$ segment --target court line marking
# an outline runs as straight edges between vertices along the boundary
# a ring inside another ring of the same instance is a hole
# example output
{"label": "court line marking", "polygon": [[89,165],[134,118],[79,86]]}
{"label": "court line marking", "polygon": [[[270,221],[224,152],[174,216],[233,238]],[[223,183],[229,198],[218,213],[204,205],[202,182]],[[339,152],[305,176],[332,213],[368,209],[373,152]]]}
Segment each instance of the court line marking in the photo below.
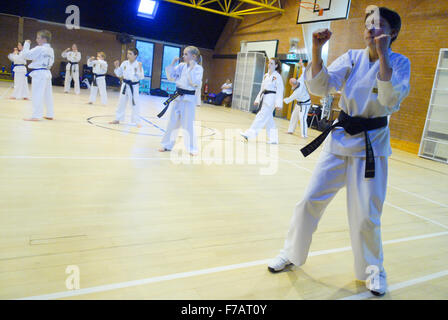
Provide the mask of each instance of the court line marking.
{"label": "court line marking", "polygon": [[[402,282],[394,284],[388,287],[387,293],[395,291],[404,288],[415,285],[425,282],[443,277],[448,276],[448,270],[444,270],[436,273],[431,274],[421,277]],[[376,296],[372,295],[369,291],[338,299],[339,300],[358,300],[375,297]]]}
{"label": "court line marking", "polygon": [[387,201],[385,201],[384,204],[386,204],[398,210],[403,212],[421,219],[432,223],[446,229],[448,229],[448,226],[445,225],[436,221],[425,217],[417,214],[405,209],[398,206],[392,204]]}
{"label": "court line marking", "polygon": [[[387,201],[384,201],[384,205],[385,204],[405,213],[421,219],[439,226],[445,229],[448,229],[448,226],[445,225],[429,218],[422,216],[410,211],[395,205]],[[295,162],[287,160],[284,160],[284,161],[293,165],[310,173],[313,171],[309,169],[296,164]],[[427,200],[433,203],[440,204],[436,201],[434,201],[425,197],[419,197],[422,199]],[[402,189],[401,191],[414,195],[413,193],[409,192],[407,192]],[[443,207],[448,207],[448,206],[444,205],[440,203]],[[395,188],[399,189],[397,187],[393,187],[391,188]],[[389,184],[386,186],[391,187]]]}
{"label": "court line marking", "polygon": [[389,185],[387,186],[394,189],[395,189],[404,193],[406,193],[418,198],[420,198],[432,203],[436,204],[443,207],[448,208],[448,205],[444,204],[426,197],[412,192],[406,190],[395,186]]}
{"label": "court line marking", "polygon": [[[66,298],[88,294],[96,293],[137,286],[142,285],[192,277],[245,268],[267,264],[272,259],[264,259],[255,261],[218,267],[203,269],[192,271],[172,274],[148,278],[117,283],[92,287],[82,289],[59,292],[48,294],[26,297],[12,300],[44,300]],[[416,236],[390,240],[383,242],[383,245],[399,243],[448,235],[448,231],[442,232]],[[322,250],[309,253],[309,257],[349,251],[351,250],[351,246],[346,247]]]}

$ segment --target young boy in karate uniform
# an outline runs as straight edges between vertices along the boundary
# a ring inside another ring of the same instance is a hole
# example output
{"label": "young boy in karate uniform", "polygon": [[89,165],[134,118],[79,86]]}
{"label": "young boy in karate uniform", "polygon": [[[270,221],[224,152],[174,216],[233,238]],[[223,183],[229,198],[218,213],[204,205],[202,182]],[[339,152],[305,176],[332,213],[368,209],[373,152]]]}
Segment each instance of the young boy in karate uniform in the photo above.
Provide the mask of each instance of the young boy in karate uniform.
{"label": "young boy in karate uniform", "polygon": [[66,68],[64,88],[64,93],[69,93],[72,79],[73,79],[74,83],[74,88],[75,94],[80,94],[79,71],[79,62],[81,59],[81,54],[78,50],[76,44],[72,44],[72,49],[68,48],[62,52],[62,57],[67,59],[68,61]]}
{"label": "young boy in karate uniform", "polygon": [[26,60],[21,53],[23,50],[23,46],[21,42],[19,42],[17,48],[14,48],[14,52],[8,55],[9,60],[11,60],[14,64],[14,70],[13,68],[14,76],[14,90],[11,99],[21,99],[28,100],[29,96],[29,92],[27,79],[26,75],[27,71],[26,64]]}
{"label": "young boy in karate uniform", "polygon": [[338,58],[327,68],[322,65],[321,51],[323,46],[331,37],[331,31],[327,29],[313,32],[313,60],[306,68],[305,83],[312,94],[323,97],[330,93],[341,90],[339,105],[342,110],[340,116],[331,127],[301,151],[306,157],[329,134],[302,201],[296,205],[284,246],[279,255],[269,263],[268,268],[271,272],[279,272],[292,263],[297,266],[303,265],[307,258],[313,234],[326,207],[342,187],[347,186],[347,204],[352,250],[354,255],[355,275],[358,280],[365,281],[368,288],[374,295],[384,295],[387,289],[386,273],[383,264],[383,253],[381,235],[381,215],[386,194],[388,161],[391,152],[388,116],[399,110],[400,104],[409,93],[410,65],[409,59],[402,55],[391,51],[390,45],[397,37],[401,27],[401,20],[398,13],[383,7],[366,10],[364,37],[367,48],[359,50],[350,50]]}
{"label": "young boy in karate uniform", "polygon": [[170,118],[166,131],[162,139],[160,152],[171,151],[174,146],[178,134],[178,130],[182,125],[183,131],[183,136],[185,148],[192,156],[196,155],[198,151],[194,129],[195,109],[197,105],[200,105],[200,92],[202,85],[203,69],[201,65],[202,59],[199,49],[193,46],[189,46],[184,49],[183,62],[176,66],[173,65],[180,59],[176,57],[171,64],[165,69],[169,80],[176,82],[176,93],[181,94],[172,102]]}
{"label": "young boy in karate uniform", "polygon": [[25,59],[33,61],[29,64],[30,72],[26,75],[30,75],[32,79],[32,109],[33,109],[31,118],[23,119],[27,121],[37,121],[42,120],[43,114],[43,108],[46,104],[46,115],[44,118],[48,120],[53,120],[54,116],[54,112],[52,90],[52,75],[50,70],[54,62],[54,51],[51,47],[49,42],[51,41],[51,33],[46,30],[37,31],[36,41],[38,46],[30,50],[30,40],[26,40],[23,49],[22,54]]}
{"label": "young boy in karate uniform", "polygon": [[281,62],[276,58],[270,58],[268,66],[268,72],[264,76],[260,91],[257,96],[254,103],[257,106],[259,106],[260,110],[257,114],[250,128],[245,131],[240,133],[246,140],[256,137],[261,129],[266,128],[268,139],[268,143],[273,144],[278,144],[278,130],[276,127],[273,117],[274,108],[281,109],[283,105],[283,101],[284,87],[282,78],[279,72],[281,69]]}
{"label": "young boy in karate uniform", "polygon": [[135,48],[128,50],[127,55],[128,60],[124,61],[120,66],[119,61],[114,61],[115,69],[114,71],[117,77],[123,77],[123,83],[121,87],[118,107],[116,113],[116,119],[109,123],[114,124],[118,124],[124,121],[127,102],[130,101],[132,110],[131,123],[139,127],[141,126],[140,122],[139,103],[139,81],[144,79],[144,71],[142,65],[142,63],[136,60],[139,53],[138,49]]}
{"label": "young boy in karate uniform", "polygon": [[308,92],[304,82],[304,74],[303,72],[299,79],[295,79],[291,78],[290,83],[293,89],[293,92],[290,97],[283,99],[286,104],[292,103],[290,102],[297,99],[297,103],[294,107],[291,117],[287,134],[293,134],[300,119],[301,130],[301,134],[303,138],[307,138],[308,127],[307,122],[307,117],[309,109],[311,105],[311,100]]}
{"label": "young boy in karate uniform", "polygon": [[107,105],[107,95],[105,75],[106,75],[108,67],[107,63],[105,60],[106,56],[104,52],[99,52],[98,51],[96,61],[94,57],[90,57],[87,62],[88,66],[94,68],[92,69],[93,75],[93,80],[91,86],[91,91],[88,104],[93,104],[96,100],[98,89],[101,97],[101,102],[103,105]]}

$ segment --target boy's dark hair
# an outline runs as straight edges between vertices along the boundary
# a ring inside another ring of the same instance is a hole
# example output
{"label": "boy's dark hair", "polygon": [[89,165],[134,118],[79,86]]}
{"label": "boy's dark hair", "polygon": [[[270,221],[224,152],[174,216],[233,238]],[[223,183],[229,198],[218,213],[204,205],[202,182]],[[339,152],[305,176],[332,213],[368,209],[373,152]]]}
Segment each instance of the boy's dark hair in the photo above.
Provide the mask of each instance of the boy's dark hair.
{"label": "boy's dark hair", "polygon": [[137,56],[139,55],[139,50],[136,48],[131,48],[127,50],[133,52],[134,55]]}
{"label": "boy's dark hair", "polygon": [[[380,17],[381,17],[387,21],[391,28],[391,30],[395,30],[397,32],[396,36],[391,39],[391,43],[395,41],[396,40],[401,29],[401,19],[400,15],[396,12],[388,8],[384,7],[379,7],[378,10],[379,8]],[[371,12],[366,14],[365,18],[365,22],[367,19],[374,11],[372,10]]]}

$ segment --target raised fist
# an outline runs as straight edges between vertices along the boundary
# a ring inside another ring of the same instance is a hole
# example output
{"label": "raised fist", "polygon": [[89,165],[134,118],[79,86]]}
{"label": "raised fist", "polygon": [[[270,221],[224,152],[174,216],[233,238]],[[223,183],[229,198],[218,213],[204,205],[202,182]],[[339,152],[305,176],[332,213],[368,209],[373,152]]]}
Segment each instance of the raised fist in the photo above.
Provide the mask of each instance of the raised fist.
{"label": "raised fist", "polygon": [[322,48],[325,44],[331,37],[332,33],[329,29],[318,29],[320,30],[316,30],[313,34],[313,47],[318,48]]}
{"label": "raised fist", "polygon": [[382,56],[386,54],[390,45],[391,40],[391,36],[387,34],[382,34],[374,38],[376,49],[377,52],[379,56]]}

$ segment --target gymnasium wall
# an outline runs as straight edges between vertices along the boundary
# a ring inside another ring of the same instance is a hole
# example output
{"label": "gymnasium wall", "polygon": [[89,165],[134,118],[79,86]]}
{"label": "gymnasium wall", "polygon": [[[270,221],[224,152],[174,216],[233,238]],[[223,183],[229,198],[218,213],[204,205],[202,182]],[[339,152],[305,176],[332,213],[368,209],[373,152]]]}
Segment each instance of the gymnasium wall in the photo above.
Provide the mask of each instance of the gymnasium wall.
{"label": "gymnasium wall", "polygon": [[[357,0],[351,2],[349,20],[332,21],[331,28],[333,35],[330,41],[328,63],[330,63],[350,48],[357,49],[365,47],[362,36],[364,25],[365,8],[371,4],[388,7],[395,10],[402,16],[402,27],[399,37],[392,46],[392,50],[410,58],[412,71],[411,84],[411,92],[402,104],[401,110],[392,116],[390,126],[391,130],[392,146],[399,149],[417,153],[425,122],[435,70],[439,53],[439,49],[448,47],[448,1],[414,0],[399,0],[377,1]],[[298,0],[287,0],[283,2],[286,12],[282,15],[269,14],[246,16],[242,22],[230,18],[215,48],[215,56],[236,54],[240,49],[240,40],[250,41],[279,39],[278,53],[287,53],[289,46],[289,39],[295,37],[300,39],[299,46],[304,46],[301,26],[296,24],[298,8]],[[222,59],[213,59],[213,72],[215,76],[210,84],[211,90],[218,91],[227,76],[234,77],[236,60]],[[313,102],[318,102],[317,98],[312,96]]]}

